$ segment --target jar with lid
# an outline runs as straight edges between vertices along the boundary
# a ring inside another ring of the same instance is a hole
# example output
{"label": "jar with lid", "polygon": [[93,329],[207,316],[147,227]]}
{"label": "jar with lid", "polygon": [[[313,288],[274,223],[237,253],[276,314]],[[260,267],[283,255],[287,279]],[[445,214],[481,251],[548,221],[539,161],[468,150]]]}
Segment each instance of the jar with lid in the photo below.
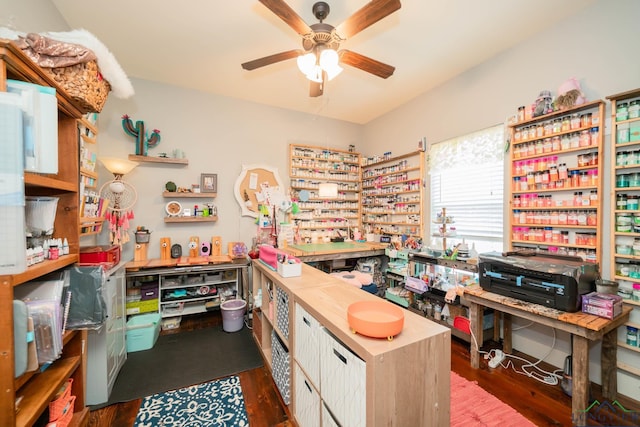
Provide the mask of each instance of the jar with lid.
{"label": "jar with lid", "polygon": [[638,346],[638,329],[635,327],[627,325],[626,327],[627,331],[626,336],[626,341],[627,345],[633,346],[636,347]]}
{"label": "jar with lid", "polygon": [[635,283],[633,284],[632,299],[633,301],[637,301],[640,302],[640,283]]}
{"label": "jar with lid", "polygon": [[590,205],[593,206],[597,206],[598,204],[598,197],[597,190],[591,190],[589,195]]}
{"label": "jar with lid", "polygon": [[626,143],[630,141],[630,128],[623,124],[618,128],[616,141],[619,144]]}
{"label": "jar with lid", "polygon": [[598,156],[598,152],[592,152],[589,164],[592,166],[597,166],[599,162]]}
{"label": "jar with lid", "polygon": [[634,195],[629,195],[627,198],[627,202],[626,209],[629,210],[638,210],[639,206],[639,201],[638,196]]}
{"label": "jar with lid", "polygon": [[616,153],[616,166],[625,166],[628,164],[629,152],[627,151],[620,151]]}
{"label": "jar with lid", "polygon": [[576,130],[580,128],[580,118],[578,114],[576,113],[577,114],[572,114],[570,120],[570,129],[572,130]]}
{"label": "jar with lid", "polygon": [[538,123],[536,126],[536,137],[539,138],[543,137],[544,135],[544,127],[543,123]]}
{"label": "jar with lid", "polygon": [[622,103],[617,104],[616,111],[616,121],[621,121],[628,120],[629,116],[628,108],[628,104],[626,102],[622,102]]}
{"label": "jar with lid", "polygon": [[579,139],[579,146],[582,147],[587,147],[591,145],[590,131],[586,129],[581,131],[580,130]]}
{"label": "jar with lid", "polygon": [[521,122],[525,120],[525,108],[524,106],[520,106],[519,108],[518,106],[518,114],[517,112],[518,121]]}
{"label": "jar with lid", "polygon": [[561,132],[562,128],[562,120],[561,118],[557,118],[553,120],[552,125],[552,131],[553,133],[557,133]]}
{"label": "jar with lid", "polygon": [[628,195],[619,193],[616,197],[616,209],[619,210],[626,210],[627,208],[627,196]]}
{"label": "jar with lid", "polygon": [[571,129],[571,123],[570,116],[565,116],[562,118],[561,127],[561,131],[567,131]]}
{"label": "jar with lid", "polygon": [[561,137],[561,142],[560,140],[562,150],[566,150],[570,148],[571,148],[571,140],[569,134],[563,134]]}
{"label": "jar with lid", "polygon": [[579,148],[580,146],[580,135],[578,132],[574,132],[569,135],[570,141],[570,145],[569,143],[570,148]]}
{"label": "jar with lid", "polygon": [[581,122],[581,127],[590,127],[592,123],[591,121],[592,115],[591,113],[585,113],[580,116]]}
{"label": "jar with lid", "polygon": [[629,103],[628,112],[628,119],[632,119],[640,117],[640,100],[633,100]]}

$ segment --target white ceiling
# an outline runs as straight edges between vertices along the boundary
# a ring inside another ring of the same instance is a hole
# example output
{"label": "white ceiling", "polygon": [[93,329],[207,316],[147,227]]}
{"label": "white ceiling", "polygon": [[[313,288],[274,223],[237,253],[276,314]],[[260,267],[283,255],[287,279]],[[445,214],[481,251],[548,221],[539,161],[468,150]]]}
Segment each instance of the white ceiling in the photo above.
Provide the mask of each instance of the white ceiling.
{"label": "white ceiling", "polygon": [[[241,63],[283,51],[301,48],[301,37],[257,0],[184,0],[179,2],[163,0],[52,0],[71,28],[88,30],[100,39],[114,54],[129,77],[161,82],[288,109],[364,124],[498,54],[588,6],[596,0],[484,0],[403,0],[401,9],[342,43],[341,48],[348,49],[396,67],[395,74],[386,80],[348,66],[342,74],[325,86],[324,96],[317,98],[308,97],[309,83],[297,69],[295,60],[289,60],[251,71],[242,70]],[[326,23],[336,26],[366,4],[365,0],[326,0],[332,9]],[[309,25],[317,22],[311,11],[314,0],[287,0],[287,4]]]}

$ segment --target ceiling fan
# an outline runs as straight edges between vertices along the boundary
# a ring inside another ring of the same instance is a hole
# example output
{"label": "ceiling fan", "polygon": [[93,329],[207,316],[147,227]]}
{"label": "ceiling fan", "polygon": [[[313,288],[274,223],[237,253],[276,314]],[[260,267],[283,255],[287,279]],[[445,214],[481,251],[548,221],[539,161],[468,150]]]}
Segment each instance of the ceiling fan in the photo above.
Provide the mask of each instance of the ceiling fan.
{"label": "ceiling fan", "polygon": [[393,74],[395,67],[383,63],[355,52],[344,49],[338,50],[340,43],[353,36],[399,9],[401,5],[399,0],[372,0],[352,15],[345,21],[336,27],[330,25],[323,22],[329,14],[330,10],[329,5],[325,2],[317,2],[312,6],[312,11],[319,23],[307,25],[297,13],[282,0],[258,0],[293,29],[302,37],[302,49],[295,49],[278,53],[243,63],[242,68],[246,70],[252,70],[286,60],[298,58],[298,66],[311,82],[310,89],[310,96],[315,97],[322,95],[326,81],[330,80],[342,71],[340,64],[351,66],[385,79]]}

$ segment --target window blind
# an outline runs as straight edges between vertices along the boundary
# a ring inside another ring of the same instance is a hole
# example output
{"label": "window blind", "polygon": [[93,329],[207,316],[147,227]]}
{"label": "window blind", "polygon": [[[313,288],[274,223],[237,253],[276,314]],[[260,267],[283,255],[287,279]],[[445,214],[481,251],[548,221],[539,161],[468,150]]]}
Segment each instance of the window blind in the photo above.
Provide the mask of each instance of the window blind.
{"label": "window blind", "polygon": [[[430,196],[430,217],[434,218],[445,207],[447,216],[452,216],[454,221],[449,227],[455,227],[455,237],[447,238],[447,247],[465,240],[470,247],[474,244],[477,251],[482,252],[495,250],[501,251],[503,247],[504,162],[504,129],[502,124],[483,130],[432,145],[429,154]],[[438,234],[438,224],[431,223],[431,235]],[[435,239],[430,244],[436,247],[442,247],[441,239]]]}

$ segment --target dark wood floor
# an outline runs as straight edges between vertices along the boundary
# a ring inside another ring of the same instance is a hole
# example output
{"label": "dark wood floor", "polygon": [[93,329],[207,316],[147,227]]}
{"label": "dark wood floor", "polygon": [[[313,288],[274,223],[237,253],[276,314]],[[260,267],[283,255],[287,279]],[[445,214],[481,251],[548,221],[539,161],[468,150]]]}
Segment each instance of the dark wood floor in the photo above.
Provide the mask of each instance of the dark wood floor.
{"label": "dark wood floor", "polygon": [[[514,408],[535,424],[539,426],[571,426],[571,398],[563,393],[559,386],[549,386],[504,368],[490,369],[483,359],[481,369],[475,370],[470,367],[468,343],[452,338],[451,365],[452,370],[468,380],[475,381],[486,390]],[[253,427],[289,427],[294,425],[289,414],[281,400],[270,375],[266,368],[262,367],[239,374],[250,424]],[[90,413],[89,427],[129,427],[133,425],[141,399],[113,405]],[[182,323],[179,330],[163,331],[162,333],[176,333],[187,330],[218,325],[221,321],[219,313],[214,313],[203,315],[183,317]],[[617,419],[615,425],[626,426],[638,425],[640,418],[640,403],[620,397],[619,402],[628,410],[639,413],[634,421]],[[603,402],[599,387],[595,384],[592,388],[592,397]],[[589,421],[588,425],[613,425],[608,419],[604,424]],[[549,366],[542,366],[551,370],[557,369]]]}

